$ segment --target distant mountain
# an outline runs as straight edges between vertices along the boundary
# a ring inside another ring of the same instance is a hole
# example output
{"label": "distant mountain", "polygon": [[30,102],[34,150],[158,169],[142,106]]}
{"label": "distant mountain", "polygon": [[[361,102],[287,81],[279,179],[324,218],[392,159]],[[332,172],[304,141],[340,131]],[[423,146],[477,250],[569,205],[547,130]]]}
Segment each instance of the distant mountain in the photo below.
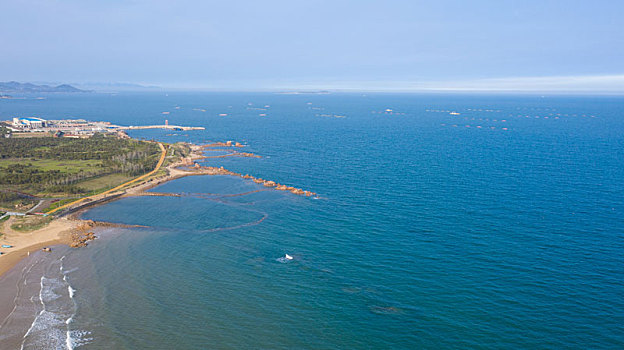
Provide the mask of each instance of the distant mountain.
{"label": "distant mountain", "polygon": [[9,82],[0,82],[0,93],[78,93],[91,92],[91,91],[79,89],[67,84],[62,84],[57,86],[43,85],[38,85],[30,83],[21,83],[13,81]]}
{"label": "distant mountain", "polygon": [[330,91],[322,90],[320,91],[288,91],[276,92],[278,94],[297,95],[300,94],[331,94],[331,92]]}
{"label": "distant mountain", "polygon": [[155,91],[162,90],[162,88],[155,86],[151,86],[132,83],[105,82],[84,82],[82,83],[74,83],[73,85],[83,89],[93,90],[99,92],[111,92],[134,91]]}

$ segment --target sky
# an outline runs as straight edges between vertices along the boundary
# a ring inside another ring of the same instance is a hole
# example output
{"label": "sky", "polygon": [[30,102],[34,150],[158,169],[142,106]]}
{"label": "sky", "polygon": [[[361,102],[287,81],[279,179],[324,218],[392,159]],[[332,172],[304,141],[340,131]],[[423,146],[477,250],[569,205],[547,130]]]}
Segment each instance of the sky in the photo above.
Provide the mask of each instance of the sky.
{"label": "sky", "polygon": [[0,0],[0,81],[61,82],[77,83],[100,82],[127,82],[175,88],[241,90],[286,89],[422,90],[581,91],[624,92],[624,0],[565,1],[543,0],[439,1],[401,0],[239,0]]}

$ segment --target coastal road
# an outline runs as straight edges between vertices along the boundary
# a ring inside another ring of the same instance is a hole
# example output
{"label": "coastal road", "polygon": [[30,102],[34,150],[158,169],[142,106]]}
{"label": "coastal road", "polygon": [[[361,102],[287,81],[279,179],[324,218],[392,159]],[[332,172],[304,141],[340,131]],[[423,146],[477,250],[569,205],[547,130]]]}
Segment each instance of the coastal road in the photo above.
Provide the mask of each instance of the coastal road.
{"label": "coastal road", "polygon": [[152,175],[158,171],[162,165],[165,159],[166,154],[166,150],[162,143],[159,142],[158,144],[161,150],[161,156],[155,168],[151,171],[134,179],[124,183],[118,186],[104,192],[95,195],[82,198],[77,200],[58,207],[47,213],[52,214],[60,210],[67,208],[85,201],[89,199],[92,200],[97,198],[101,199],[101,198],[126,186],[135,183],[144,179]]}
{"label": "coastal road", "polygon": [[42,199],[32,208],[30,209],[25,213],[30,213],[32,212],[37,208],[42,205],[45,201],[46,200]]}

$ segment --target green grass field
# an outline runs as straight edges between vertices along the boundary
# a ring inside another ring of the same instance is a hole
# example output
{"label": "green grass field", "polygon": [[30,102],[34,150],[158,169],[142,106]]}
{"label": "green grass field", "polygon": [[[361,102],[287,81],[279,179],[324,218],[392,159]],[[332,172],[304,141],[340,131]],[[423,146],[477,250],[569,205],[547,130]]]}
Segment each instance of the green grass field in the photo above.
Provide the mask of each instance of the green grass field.
{"label": "green grass field", "polygon": [[28,232],[32,231],[37,230],[46,226],[52,221],[53,217],[29,216],[23,217],[17,217],[16,222],[11,225],[11,229],[20,232]]}
{"label": "green grass field", "polygon": [[128,176],[123,174],[110,174],[90,179],[77,183],[77,187],[78,186],[88,191],[99,191],[108,189],[130,180],[135,177]]}
{"label": "green grass field", "polygon": [[0,160],[0,167],[4,167],[8,165],[19,164],[31,164],[32,166],[44,171],[55,170],[71,174],[78,173],[84,171],[96,171],[100,170],[100,166],[103,162],[99,160],[67,160],[45,159],[4,159]]}
{"label": "green grass field", "polygon": [[[0,208],[23,212],[24,207],[31,204],[32,200],[28,195],[42,198],[77,198],[100,193],[148,172],[156,165],[160,155],[160,149],[156,143],[127,139],[122,139],[107,135],[97,134],[88,139],[44,138],[0,138],[0,189]],[[181,145],[176,148],[181,153],[185,152],[185,146]]]}

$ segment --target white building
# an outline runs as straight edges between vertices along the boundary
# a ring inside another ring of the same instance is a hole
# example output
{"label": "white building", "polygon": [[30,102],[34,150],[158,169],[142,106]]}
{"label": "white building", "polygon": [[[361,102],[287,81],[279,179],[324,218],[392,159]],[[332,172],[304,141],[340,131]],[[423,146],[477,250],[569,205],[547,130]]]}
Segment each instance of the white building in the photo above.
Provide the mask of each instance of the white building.
{"label": "white building", "polygon": [[13,126],[17,128],[25,128],[32,129],[41,128],[46,126],[46,120],[45,120],[41,118],[31,117],[28,117],[24,118],[13,118]]}

